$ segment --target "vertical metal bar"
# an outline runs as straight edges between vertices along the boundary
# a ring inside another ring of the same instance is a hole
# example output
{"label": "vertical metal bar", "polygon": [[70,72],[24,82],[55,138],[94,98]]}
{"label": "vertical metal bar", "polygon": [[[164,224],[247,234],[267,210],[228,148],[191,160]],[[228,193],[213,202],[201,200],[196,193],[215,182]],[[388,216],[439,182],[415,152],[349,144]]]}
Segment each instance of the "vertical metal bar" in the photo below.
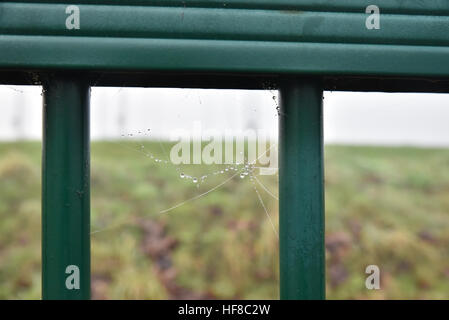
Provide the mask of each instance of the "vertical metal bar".
{"label": "vertical metal bar", "polygon": [[324,183],[323,160],[322,107],[322,86],[320,81],[313,79],[299,79],[295,78],[286,80],[280,87],[280,104],[281,110],[279,130],[279,173],[280,195],[279,207],[280,213],[280,294],[281,299],[325,299],[325,257],[324,234]]}
{"label": "vertical metal bar", "polygon": [[90,147],[89,126],[90,88],[86,83],[74,76],[53,75],[44,82],[43,125],[42,211],[42,299],[90,299]]}

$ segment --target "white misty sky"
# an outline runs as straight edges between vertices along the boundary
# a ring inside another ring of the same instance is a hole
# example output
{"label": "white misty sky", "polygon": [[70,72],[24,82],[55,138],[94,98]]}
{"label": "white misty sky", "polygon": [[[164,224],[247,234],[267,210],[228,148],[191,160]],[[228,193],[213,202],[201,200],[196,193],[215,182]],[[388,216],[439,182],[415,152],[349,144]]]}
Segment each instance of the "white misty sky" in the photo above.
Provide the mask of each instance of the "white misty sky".
{"label": "white misty sky", "polygon": [[[241,130],[248,128],[263,129],[276,138],[278,121],[276,113],[276,100],[272,100],[276,92],[262,91],[138,88],[100,88],[92,88],[91,113],[91,130],[93,139],[117,139],[123,134],[133,133],[138,136],[138,132],[151,129],[151,136],[168,139],[173,131],[180,129],[192,131],[195,122],[200,122],[202,129],[216,129],[222,132],[226,129]],[[430,146],[449,146],[449,95],[440,94],[325,92],[324,98],[324,135],[326,143]],[[22,86],[0,86],[0,140],[41,139],[42,100],[40,87]]]}

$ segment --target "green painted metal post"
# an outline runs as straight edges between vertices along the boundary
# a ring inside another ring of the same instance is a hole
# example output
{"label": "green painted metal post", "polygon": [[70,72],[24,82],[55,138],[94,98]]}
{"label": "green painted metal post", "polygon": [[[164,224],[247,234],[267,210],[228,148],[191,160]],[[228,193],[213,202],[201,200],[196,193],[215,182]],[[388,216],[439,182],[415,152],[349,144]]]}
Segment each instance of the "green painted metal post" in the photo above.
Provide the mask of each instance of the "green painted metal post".
{"label": "green painted metal post", "polygon": [[84,82],[75,76],[53,75],[44,81],[43,126],[42,214],[42,299],[90,299],[90,140],[89,127],[90,87]]}
{"label": "green painted metal post", "polygon": [[279,156],[280,220],[280,299],[325,299],[325,257],[324,234],[324,183],[323,160],[322,107],[322,100],[323,92],[321,82],[315,79],[307,79],[291,78],[281,84],[280,93]]}

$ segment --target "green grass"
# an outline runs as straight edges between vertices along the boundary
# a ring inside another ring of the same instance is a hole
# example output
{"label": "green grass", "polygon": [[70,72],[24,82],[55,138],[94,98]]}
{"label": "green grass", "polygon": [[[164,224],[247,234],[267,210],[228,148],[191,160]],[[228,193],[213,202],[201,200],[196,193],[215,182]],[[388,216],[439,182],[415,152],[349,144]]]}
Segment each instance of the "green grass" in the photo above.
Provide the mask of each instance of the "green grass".
{"label": "green grass", "polygon": [[[111,299],[219,298],[260,299],[278,298],[278,241],[249,179],[241,179],[238,175],[219,188],[196,200],[185,204],[164,214],[159,212],[215,187],[233,174],[228,172],[213,174],[197,188],[191,181],[179,177],[180,171],[199,178],[207,172],[222,171],[221,166],[187,166],[178,170],[173,165],[157,163],[141,154],[138,143],[101,142],[92,144],[92,232],[92,285],[94,298]],[[325,150],[326,166],[326,192],[327,298],[334,299],[449,299],[449,175],[449,150],[439,149],[388,148],[329,146]],[[0,299],[40,298],[40,165],[41,145],[37,143],[0,143]],[[381,290],[366,290],[364,268],[372,263],[381,268]],[[258,187],[277,228],[278,202]],[[261,176],[260,180],[277,195],[277,176]],[[160,143],[145,143],[145,150],[162,156]]]}

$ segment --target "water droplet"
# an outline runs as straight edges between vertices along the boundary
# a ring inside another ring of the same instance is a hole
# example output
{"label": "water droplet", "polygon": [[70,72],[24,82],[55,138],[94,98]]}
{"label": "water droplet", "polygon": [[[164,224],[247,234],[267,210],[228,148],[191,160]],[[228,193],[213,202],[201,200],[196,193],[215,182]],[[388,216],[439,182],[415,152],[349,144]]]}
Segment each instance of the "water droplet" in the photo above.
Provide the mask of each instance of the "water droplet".
{"label": "water droplet", "polygon": [[246,177],[245,176],[242,172],[240,175],[241,180],[242,179]]}
{"label": "water droplet", "polygon": [[185,178],[185,174],[183,173],[181,173],[180,176],[181,179]]}
{"label": "water droplet", "polygon": [[197,183],[198,181],[198,180],[195,176],[192,181],[194,182],[192,183]]}

